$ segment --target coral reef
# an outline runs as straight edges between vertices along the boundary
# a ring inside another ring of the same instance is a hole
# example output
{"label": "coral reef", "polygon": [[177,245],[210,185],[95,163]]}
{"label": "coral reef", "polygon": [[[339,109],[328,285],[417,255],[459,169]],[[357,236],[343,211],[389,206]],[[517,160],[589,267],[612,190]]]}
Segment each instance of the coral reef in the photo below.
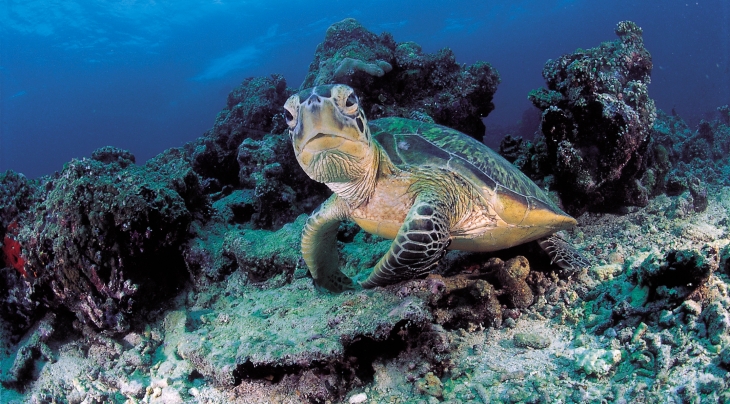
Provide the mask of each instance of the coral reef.
{"label": "coral reef", "polygon": [[117,164],[119,167],[124,168],[136,162],[134,155],[129,151],[120,149],[110,146],[106,146],[92,152],[91,159],[107,164]]}
{"label": "coral reef", "polygon": [[39,181],[32,181],[28,179],[22,174],[15,173],[12,169],[0,174],[0,234],[4,235],[8,227],[13,223],[17,223],[31,207],[41,199],[41,194]]}
{"label": "coral reef", "polygon": [[[228,386],[236,385],[243,379],[272,377],[279,380],[287,374],[302,376],[307,373],[331,385],[333,389],[341,389],[351,383],[360,383],[355,378],[363,380],[370,371],[367,355],[380,356],[378,349],[386,350],[390,340],[407,327],[423,328],[430,316],[416,300],[403,301],[393,294],[381,292],[358,294],[324,295],[316,290],[310,281],[302,279],[284,287],[262,291],[240,289],[244,284],[232,274],[226,295],[203,307],[193,308],[191,312],[195,317],[188,320],[185,342],[177,347],[179,355],[190,360],[199,372],[217,384]],[[345,392],[336,390],[329,393],[341,394]],[[348,365],[349,356],[355,357]]]}
{"label": "coral reef", "polygon": [[[139,167],[130,152],[108,146],[67,164],[60,173],[33,182],[11,171],[0,175],[0,228],[6,266],[0,269],[0,394],[4,402],[284,403],[367,402],[726,402],[730,400],[730,247],[727,234],[730,221],[730,170],[727,107],[718,109],[718,119],[703,121],[694,132],[677,116],[659,113],[645,147],[649,167],[639,179],[647,194],[646,206],[622,210],[620,214],[588,212],[579,217],[580,227],[562,235],[597,264],[578,273],[553,272],[547,258],[524,246],[489,254],[448,252],[434,274],[386,287],[332,294],[316,290],[300,257],[300,235],[308,212],[322,200],[324,193],[301,175],[283,132],[282,100],[291,92],[280,77],[248,79],[232,93],[213,130],[181,149],[170,149]],[[376,37],[350,19],[331,27],[306,80],[351,80],[369,88],[368,99],[377,111],[439,121],[430,97],[450,97],[440,84],[462,86],[469,70],[456,65],[449,51],[424,56],[413,43],[396,44],[386,33]],[[342,271],[352,277],[367,272],[389,247],[390,241],[359,231],[355,224],[341,224],[336,237]],[[504,140],[502,152],[545,185],[559,185],[548,137],[529,141],[513,137]],[[633,116],[629,81],[604,77],[611,72],[645,74],[646,60],[601,61],[621,65],[595,72],[596,85],[620,85],[620,93],[603,91],[572,94]],[[641,50],[637,27],[622,23],[617,31],[622,40],[566,58],[577,70],[606,51]],[[475,91],[455,90],[457,104],[490,87]],[[478,97],[460,112],[474,118]],[[403,86],[378,93],[394,82]]]}
{"label": "coral reef", "polygon": [[357,59],[347,57],[342,59],[332,74],[331,80],[334,82],[345,80],[347,80],[352,77],[358,72],[362,72],[373,77],[381,77],[392,70],[392,66],[387,62],[382,60],[378,60],[374,63],[367,63]]}
{"label": "coral reef", "polygon": [[640,284],[648,286],[651,293],[650,299],[662,299],[683,300],[698,288],[705,284],[709,277],[717,269],[717,250],[707,245],[701,253],[694,250],[671,250],[661,259],[654,255],[649,256],[638,269],[637,274]]}
{"label": "coral reef", "polygon": [[[518,316],[521,309],[525,309],[533,304],[534,296],[531,286],[526,282],[531,270],[525,257],[519,256],[505,262],[495,256],[480,264],[471,264],[464,272],[451,276],[446,276],[439,274],[431,274],[426,279],[407,282],[397,292],[402,297],[414,295],[428,302],[436,323],[451,329],[456,328],[472,329],[481,325],[500,327],[505,319]],[[448,263],[448,267],[462,267],[458,261]]]}
{"label": "coral reef", "polygon": [[431,275],[425,285],[429,287],[424,291],[431,294],[428,298],[434,311],[435,322],[451,328],[462,327],[474,327],[480,324],[499,326],[502,322],[503,310],[498,298],[498,294],[493,285],[483,279],[474,279],[462,274],[445,278],[439,275]]}
{"label": "coral reef", "polygon": [[500,80],[497,72],[489,63],[479,62],[467,67],[458,64],[452,51],[446,47],[435,54],[424,54],[420,46],[412,42],[396,43],[393,37],[387,32],[378,36],[369,31],[354,19],[345,19],[329,27],[322,43],[318,46],[306,77],[302,85],[302,89],[324,84],[340,83],[349,85],[356,89],[365,107],[366,116],[372,120],[382,117],[396,116],[436,122],[459,130],[481,140],[486,129],[480,118],[486,117],[494,108],[492,99]]}
{"label": "coral reef", "polygon": [[508,261],[503,265],[499,265],[499,261],[495,263],[498,267],[496,275],[498,282],[506,295],[509,307],[520,309],[524,309],[532,305],[534,297],[530,287],[526,281],[530,271],[529,263],[526,258],[521,255]]}
{"label": "coral reef", "polygon": [[47,192],[41,202],[34,206],[29,218],[19,232],[18,239],[23,246],[28,270],[27,277],[36,300],[54,308],[61,306],[75,313],[80,321],[101,330],[116,332],[127,331],[131,316],[160,298],[175,292],[187,277],[179,247],[188,237],[187,230],[195,212],[205,211],[206,203],[198,177],[181,157],[180,152],[173,149],[152,160],[144,167],[133,165],[128,151],[107,149],[94,152],[94,159],[71,160],[57,176],[46,184]]}
{"label": "coral reef", "polygon": [[647,204],[649,195],[639,181],[646,168],[646,155],[650,131],[656,115],[654,104],[647,92],[652,66],[651,56],[643,46],[642,30],[632,22],[624,21],[618,24],[616,30],[620,40],[602,43],[599,47],[575,52],[547,62],[542,72],[548,87],[532,91],[529,96],[532,103],[542,111],[541,131],[547,148],[550,171],[554,176],[554,187],[563,198],[563,202],[569,212],[580,213],[587,209],[609,209],[628,204],[642,206]]}
{"label": "coral reef", "polygon": [[306,76],[301,88],[308,88],[324,84],[339,83],[364,87],[372,85],[374,80],[389,72],[394,67],[388,61],[393,59],[393,50],[396,44],[392,36],[387,32],[379,36],[369,31],[354,19],[348,18],[332,25],[326,31],[324,40],[318,45]]}
{"label": "coral reef", "polygon": [[217,116],[214,126],[202,137],[185,145],[185,153],[192,162],[193,170],[202,177],[206,193],[216,200],[230,195],[233,191],[241,188],[253,190],[251,198],[236,209],[242,214],[235,219],[239,222],[251,222],[253,226],[260,228],[278,228],[305,212],[310,212],[326,198],[326,187],[309,180],[299,167],[294,157],[290,142],[284,133],[286,126],[281,107],[293,91],[287,88],[285,79],[278,74],[270,77],[252,77],[245,80],[229,94],[226,106]]}
{"label": "coral reef", "polygon": [[245,138],[260,140],[266,133],[283,133],[286,125],[281,112],[281,107],[293,91],[287,88],[285,79],[280,75],[273,75],[269,77],[251,77],[246,79],[229,94],[225,107],[217,116],[213,127],[202,137],[186,145],[187,152],[191,155],[192,164],[195,171],[210,182],[208,186],[213,191],[218,191],[225,185],[235,185],[239,182],[237,175],[239,168],[237,161],[238,147]]}
{"label": "coral reef", "polygon": [[[213,203],[213,216],[203,224],[194,222],[193,233],[199,235],[190,240],[184,247],[185,262],[193,280],[198,287],[204,288],[221,281],[235,271],[239,270],[246,275],[246,281],[262,287],[278,286],[291,282],[296,270],[300,265],[300,246],[301,230],[307,215],[302,215],[293,222],[284,225],[276,231],[261,229],[241,228],[238,220],[244,208],[252,203],[253,195],[245,191],[235,191],[230,195]],[[299,277],[307,273],[306,268],[301,268]]]}
{"label": "coral reef", "polygon": [[653,104],[644,91],[651,69],[651,58],[642,45],[640,29],[628,22],[616,28],[621,40],[602,44],[599,48],[579,51],[548,62],[543,73],[549,86],[530,93],[530,99],[542,112],[541,133],[530,141],[518,136],[506,135],[501,142],[498,152],[537,182],[558,192],[565,207],[575,214],[587,210],[611,210],[626,204],[645,205],[651,197],[661,194],[682,195],[683,214],[689,211],[703,211],[707,206],[707,184],[728,184],[728,154],[730,150],[730,127],[725,121],[726,109],[718,108],[717,119],[701,121],[693,132],[679,116],[654,110]]}
{"label": "coral reef", "polygon": [[41,303],[35,290],[16,269],[9,267],[0,268],[0,317],[8,322],[10,330],[15,336],[20,335],[32,325],[42,313],[41,307]]}
{"label": "coral reef", "polygon": [[31,181],[21,174],[10,171],[0,174],[0,235],[3,241],[0,254],[5,268],[0,268],[0,317],[6,319],[11,326],[12,331],[17,334],[27,329],[39,315],[38,310],[39,302],[32,298],[33,290],[22,280],[26,273],[26,259],[23,254],[22,246],[18,240],[18,233],[21,226],[25,221],[31,207],[42,199],[42,191],[40,181]]}
{"label": "coral reef", "polygon": [[249,219],[255,227],[268,229],[277,228],[292,221],[300,214],[314,210],[326,197],[328,193],[326,186],[310,180],[299,166],[294,156],[289,137],[283,134],[268,134],[258,141],[247,137],[238,148],[237,160],[239,165],[239,179],[242,187],[253,190],[251,202],[243,207],[251,213]]}
{"label": "coral reef", "polygon": [[25,260],[21,254],[21,244],[15,239],[17,238],[18,226],[17,222],[12,222],[7,228],[2,244],[2,253],[3,253],[6,266],[14,268],[20,274],[25,277],[27,273],[25,270]]}
{"label": "coral reef", "polygon": [[705,209],[707,204],[707,184],[729,185],[728,177],[730,162],[730,126],[723,122],[723,115],[711,121],[702,120],[695,131],[691,130],[679,116],[667,115],[660,111],[652,131],[649,149],[649,168],[646,172],[642,181],[647,187],[654,190],[654,194],[665,192],[669,195],[685,195],[693,210],[701,211]]}

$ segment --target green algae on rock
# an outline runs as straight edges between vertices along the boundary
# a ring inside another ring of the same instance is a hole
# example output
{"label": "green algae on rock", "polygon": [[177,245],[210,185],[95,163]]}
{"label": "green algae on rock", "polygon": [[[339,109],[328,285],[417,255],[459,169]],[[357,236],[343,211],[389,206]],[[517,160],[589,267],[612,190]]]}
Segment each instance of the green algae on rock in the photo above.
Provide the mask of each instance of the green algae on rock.
{"label": "green algae on rock", "polygon": [[619,363],[622,357],[621,350],[589,349],[581,347],[575,350],[576,360],[576,365],[582,369],[588,376],[605,376]]}
{"label": "green algae on rock", "polygon": [[253,196],[244,191],[234,191],[229,195],[213,203],[214,215],[204,223],[194,223],[193,232],[199,236],[191,239],[185,247],[186,264],[196,283],[200,287],[222,281],[233,272],[239,270],[246,274],[247,280],[265,288],[291,282],[300,261],[300,236],[307,215],[302,215],[295,221],[284,225],[276,231],[243,227],[236,221],[237,211],[251,203]]}
{"label": "green algae on rock", "polygon": [[[372,291],[355,294],[347,293],[336,295],[321,294],[306,280],[301,279],[280,288],[263,290],[249,289],[236,290],[230,297],[219,297],[214,306],[215,310],[201,316],[178,348],[178,353],[191,361],[200,373],[221,384],[228,385],[239,383],[241,379],[272,376],[277,380],[285,375],[315,369],[321,378],[339,390],[368,374],[368,358],[379,356],[378,349],[383,349],[383,354],[388,354],[386,346],[408,334],[405,330],[409,328],[423,329],[430,320],[430,314],[424,307],[424,302],[416,298],[404,300],[384,291]],[[351,355],[355,361],[347,361]],[[397,342],[407,345],[407,341]]]}
{"label": "green algae on rock", "polygon": [[551,342],[550,339],[544,336],[537,333],[516,333],[513,339],[515,346],[524,348],[543,349],[549,347]]}

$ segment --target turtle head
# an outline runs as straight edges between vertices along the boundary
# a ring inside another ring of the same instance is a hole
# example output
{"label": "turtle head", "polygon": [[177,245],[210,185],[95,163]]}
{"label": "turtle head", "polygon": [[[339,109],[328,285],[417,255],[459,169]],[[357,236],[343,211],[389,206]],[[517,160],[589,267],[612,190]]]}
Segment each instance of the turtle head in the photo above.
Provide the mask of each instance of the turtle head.
{"label": "turtle head", "polygon": [[284,105],[286,118],[289,129],[289,133],[297,160],[308,176],[316,181],[326,183],[348,183],[360,180],[372,169],[371,165],[374,148],[365,116],[359,104],[358,98],[351,87],[345,85],[337,84],[320,86],[305,90],[291,96]]}

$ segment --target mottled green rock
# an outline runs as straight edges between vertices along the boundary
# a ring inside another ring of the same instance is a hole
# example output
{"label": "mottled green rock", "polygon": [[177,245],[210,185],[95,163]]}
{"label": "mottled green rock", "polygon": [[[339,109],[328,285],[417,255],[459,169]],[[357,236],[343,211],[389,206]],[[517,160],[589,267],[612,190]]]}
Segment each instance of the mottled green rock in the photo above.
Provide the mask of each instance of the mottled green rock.
{"label": "mottled green rock", "polygon": [[119,149],[105,148],[94,152],[93,158],[74,159],[65,165],[61,173],[46,184],[44,197],[34,208],[32,220],[19,231],[18,240],[26,249],[26,269],[33,274],[39,293],[53,307],[63,306],[75,314],[80,321],[101,330],[125,332],[136,314],[177,292],[187,278],[185,264],[180,248],[190,236],[188,229],[194,218],[203,218],[208,210],[208,199],[202,192],[201,179],[194,171],[180,149],[168,149],[142,166],[134,165],[131,153]]}
{"label": "mottled green rock", "polygon": [[730,370],[730,347],[727,347],[721,351],[719,357],[720,362],[722,366],[723,366],[727,369]]}
{"label": "mottled green rock", "polygon": [[608,374],[621,360],[622,356],[621,351],[617,350],[582,348],[576,348],[575,353],[576,365],[588,375],[601,376]]}
{"label": "mottled green rock", "polygon": [[514,336],[513,341],[516,346],[525,348],[542,349],[546,348],[550,346],[551,342],[549,338],[539,334],[535,333],[516,333]]}
{"label": "mottled green rock", "polygon": [[725,246],[720,250],[720,269],[724,271],[726,274],[730,275],[730,244],[729,244]]}
{"label": "mottled green rock", "polygon": [[[327,367],[343,361],[346,348],[361,338],[384,342],[398,325],[406,323],[413,327],[422,327],[432,318],[423,301],[415,297],[401,298],[384,290],[367,290],[356,293],[327,294],[315,289],[310,279],[299,279],[283,287],[264,290],[253,288],[232,289],[217,300],[213,311],[200,317],[200,322],[188,322],[195,325],[185,336],[185,342],[178,346],[178,353],[191,361],[199,372],[215,382],[231,385],[236,378],[259,369],[307,369],[311,367]],[[229,284],[234,285],[239,282],[229,278]]]}
{"label": "mottled green rock", "polygon": [[444,389],[441,380],[432,372],[428,372],[424,377],[416,382],[416,388],[419,393],[430,396],[439,398],[443,396]]}
{"label": "mottled green rock", "polygon": [[648,330],[648,326],[643,322],[641,322],[636,328],[635,332],[632,336],[631,341],[632,344],[637,344],[635,343],[639,342],[642,337],[646,332]]}
{"label": "mottled green rock", "polygon": [[631,305],[634,307],[641,307],[648,301],[650,289],[646,286],[637,285],[632,291],[630,297],[631,295]]}
{"label": "mottled green rock", "polygon": [[714,301],[707,306],[701,313],[701,319],[703,320],[707,327],[708,338],[712,344],[718,344],[730,341],[730,313],[724,308],[722,303],[718,301]]}

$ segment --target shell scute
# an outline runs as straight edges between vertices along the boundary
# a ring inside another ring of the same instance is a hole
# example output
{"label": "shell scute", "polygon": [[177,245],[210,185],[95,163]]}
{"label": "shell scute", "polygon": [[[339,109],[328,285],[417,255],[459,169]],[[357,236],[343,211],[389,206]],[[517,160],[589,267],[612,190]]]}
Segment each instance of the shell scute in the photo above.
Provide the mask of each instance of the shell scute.
{"label": "shell scute", "polygon": [[432,166],[457,172],[478,186],[483,186],[515,202],[515,210],[510,211],[516,216],[524,214],[519,211],[541,208],[555,211],[559,214],[564,214],[539,187],[513,165],[482,143],[460,132],[440,125],[399,118],[383,118],[370,123],[373,136],[379,142],[395,165]]}

